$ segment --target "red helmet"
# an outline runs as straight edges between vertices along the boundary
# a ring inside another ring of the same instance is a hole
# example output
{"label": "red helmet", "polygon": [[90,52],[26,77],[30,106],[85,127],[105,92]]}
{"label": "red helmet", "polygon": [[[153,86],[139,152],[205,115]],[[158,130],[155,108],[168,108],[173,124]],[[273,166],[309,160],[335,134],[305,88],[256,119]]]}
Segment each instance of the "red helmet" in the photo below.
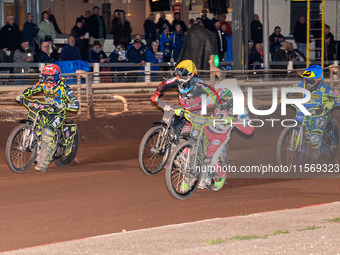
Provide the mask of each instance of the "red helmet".
{"label": "red helmet", "polygon": [[57,65],[53,64],[49,64],[44,67],[41,74],[42,74],[42,78],[44,82],[47,89],[53,89],[54,87],[60,79],[61,78],[60,73],[60,69]]}

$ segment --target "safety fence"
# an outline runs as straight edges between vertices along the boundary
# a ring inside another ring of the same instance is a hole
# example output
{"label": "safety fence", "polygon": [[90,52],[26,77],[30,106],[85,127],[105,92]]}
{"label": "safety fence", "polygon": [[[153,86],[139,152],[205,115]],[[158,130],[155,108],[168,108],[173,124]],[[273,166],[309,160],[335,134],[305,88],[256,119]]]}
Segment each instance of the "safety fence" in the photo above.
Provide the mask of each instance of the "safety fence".
{"label": "safety fence", "polygon": [[[123,113],[131,113],[149,111],[157,111],[157,106],[149,100],[159,84],[163,81],[173,77],[173,70],[165,71],[160,71],[131,70],[127,71],[106,71],[92,72],[78,71],[73,74],[62,74],[80,102],[81,107],[78,114],[68,114],[69,118],[82,119],[98,118],[105,116],[112,116]],[[264,107],[266,109],[271,106],[273,94],[272,93],[272,88],[277,87],[279,96],[281,87],[287,87],[300,81],[299,75],[302,73],[303,69],[296,69],[288,71],[285,69],[275,69],[277,70],[227,71],[198,71],[198,78],[208,84],[215,87],[221,84],[233,84],[240,87],[245,93],[245,99],[247,99],[247,87],[253,87],[253,102],[254,106],[259,108]],[[26,117],[27,111],[24,107],[16,103],[15,97],[20,94],[28,87],[36,83],[39,79],[39,73],[15,74],[6,74],[0,73],[0,119],[13,121]],[[325,69],[325,83],[333,87],[340,89],[337,68],[330,69]],[[177,89],[173,89],[165,93],[164,98],[178,105]],[[43,100],[43,95],[38,95],[39,99]]]}

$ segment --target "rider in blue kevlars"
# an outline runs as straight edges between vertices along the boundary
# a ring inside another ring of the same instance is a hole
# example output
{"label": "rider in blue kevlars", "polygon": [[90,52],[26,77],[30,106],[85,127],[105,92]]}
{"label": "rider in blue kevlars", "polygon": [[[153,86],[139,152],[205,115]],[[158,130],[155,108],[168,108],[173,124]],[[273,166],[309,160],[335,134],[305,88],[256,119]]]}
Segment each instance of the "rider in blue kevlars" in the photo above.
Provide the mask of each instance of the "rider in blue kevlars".
{"label": "rider in blue kevlars", "polygon": [[324,83],[324,76],[322,67],[318,65],[312,65],[305,70],[301,76],[304,80],[297,84],[292,86],[293,87],[305,88],[311,92],[311,97],[310,101],[304,104],[305,108],[311,113],[310,118],[305,118],[305,116],[299,109],[297,112],[297,120],[301,122],[306,121],[306,124],[311,126],[310,140],[312,147],[312,158],[317,159],[320,154],[320,147],[322,143],[322,138],[324,129],[326,125],[328,116],[327,113],[329,113],[335,105],[340,105],[340,98],[339,91],[335,91]]}

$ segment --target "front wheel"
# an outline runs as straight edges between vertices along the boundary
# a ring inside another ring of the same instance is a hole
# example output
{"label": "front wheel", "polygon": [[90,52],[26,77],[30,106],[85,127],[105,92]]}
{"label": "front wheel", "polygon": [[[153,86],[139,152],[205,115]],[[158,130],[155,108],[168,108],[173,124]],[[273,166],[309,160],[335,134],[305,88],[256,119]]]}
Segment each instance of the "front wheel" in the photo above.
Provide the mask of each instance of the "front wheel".
{"label": "front wheel", "polygon": [[73,161],[76,156],[78,150],[79,144],[79,132],[77,127],[74,137],[73,145],[72,143],[70,150],[72,151],[66,156],[65,154],[67,151],[67,144],[62,156],[54,161],[56,166],[61,167],[65,167],[70,165]]}
{"label": "front wheel", "polygon": [[27,124],[20,124],[12,130],[7,140],[5,151],[6,155],[6,162],[8,166],[13,172],[18,173],[23,173],[30,168],[34,161],[36,157],[37,153],[37,141],[35,136],[33,133],[33,140],[31,144],[32,131],[31,126]]}
{"label": "front wheel", "polygon": [[166,170],[166,185],[169,192],[174,198],[181,200],[187,199],[193,195],[197,189],[199,185],[201,177],[200,173],[195,171],[196,154],[194,147],[194,142],[185,140],[178,144],[171,156],[167,165]]}
{"label": "front wheel", "polygon": [[278,165],[290,165],[288,164],[298,165],[302,164],[305,156],[305,151],[306,149],[304,145],[303,133],[300,130],[300,126],[294,127],[286,127],[282,132],[278,140],[276,153]]}
{"label": "front wheel", "polygon": [[146,132],[140,144],[138,158],[139,166],[142,172],[148,175],[153,175],[161,171],[164,167],[169,157],[171,147],[169,139],[168,134],[165,127],[161,126],[154,126]]}

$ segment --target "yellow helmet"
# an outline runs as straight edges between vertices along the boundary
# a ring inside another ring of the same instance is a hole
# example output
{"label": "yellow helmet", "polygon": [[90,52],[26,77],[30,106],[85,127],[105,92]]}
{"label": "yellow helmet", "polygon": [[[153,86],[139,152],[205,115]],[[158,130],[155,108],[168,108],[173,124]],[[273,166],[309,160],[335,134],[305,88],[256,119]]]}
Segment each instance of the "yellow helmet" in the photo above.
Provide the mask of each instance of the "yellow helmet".
{"label": "yellow helmet", "polygon": [[186,90],[190,88],[190,80],[197,75],[197,70],[195,64],[190,60],[183,60],[176,66],[175,71],[176,78],[178,79],[179,83],[180,89]]}

